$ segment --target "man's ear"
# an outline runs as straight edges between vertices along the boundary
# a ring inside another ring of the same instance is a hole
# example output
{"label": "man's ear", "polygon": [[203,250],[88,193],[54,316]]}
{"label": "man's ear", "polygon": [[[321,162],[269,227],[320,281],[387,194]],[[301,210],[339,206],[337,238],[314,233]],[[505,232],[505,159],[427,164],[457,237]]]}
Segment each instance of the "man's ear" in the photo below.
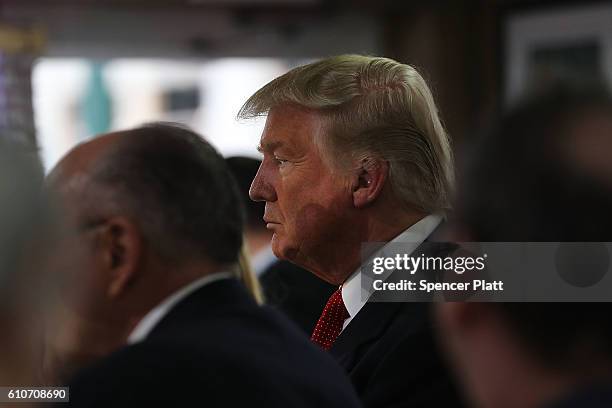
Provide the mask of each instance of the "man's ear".
{"label": "man's ear", "polygon": [[353,187],[353,202],[356,208],[362,208],[371,204],[380,195],[388,177],[389,166],[387,161],[370,158],[362,160],[355,176]]}
{"label": "man's ear", "polygon": [[107,290],[108,296],[112,298],[118,297],[123,294],[128,285],[135,277],[141,262],[143,247],[143,240],[140,230],[134,222],[124,217],[117,216],[109,218],[101,229],[98,238],[99,248],[102,254],[102,260],[105,270],[109,272]]}

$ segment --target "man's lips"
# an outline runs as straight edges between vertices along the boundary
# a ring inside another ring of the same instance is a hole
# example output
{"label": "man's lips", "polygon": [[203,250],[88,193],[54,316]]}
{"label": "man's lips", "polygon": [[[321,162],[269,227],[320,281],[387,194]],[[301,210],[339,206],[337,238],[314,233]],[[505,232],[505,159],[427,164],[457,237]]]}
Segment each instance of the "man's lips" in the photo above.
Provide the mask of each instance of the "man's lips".
{"label": "man's lips", "polygon": [[264,222],[266,222],[266,228],[269,229],[275,226],[276,225],[280,225],[280,223],[264,218]]}

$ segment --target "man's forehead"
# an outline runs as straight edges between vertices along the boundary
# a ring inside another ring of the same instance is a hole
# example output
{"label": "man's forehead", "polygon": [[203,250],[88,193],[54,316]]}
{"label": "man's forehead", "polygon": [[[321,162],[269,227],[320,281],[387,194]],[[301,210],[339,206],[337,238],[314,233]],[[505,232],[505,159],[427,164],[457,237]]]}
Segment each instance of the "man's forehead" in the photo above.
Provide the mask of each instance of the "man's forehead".
{"label": "man's forehead", "polygon": [[261,139],[259,149],[261,151],[272,151],[280,148],[293,149],[302,147],[306,144],[311,144],[314,137],[322,131],[322,116],[311,110],[290,106],[274,108],[269,112]]}

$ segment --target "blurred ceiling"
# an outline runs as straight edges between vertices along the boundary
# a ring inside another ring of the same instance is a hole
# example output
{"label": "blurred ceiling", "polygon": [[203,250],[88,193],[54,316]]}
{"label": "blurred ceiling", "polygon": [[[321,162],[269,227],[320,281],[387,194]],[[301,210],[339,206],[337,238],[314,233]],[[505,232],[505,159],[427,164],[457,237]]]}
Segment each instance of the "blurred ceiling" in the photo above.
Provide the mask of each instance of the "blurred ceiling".
{"label": "blurred ceiling", "polygon": [[[46,55],[67,57],[74,56],[97,58],[136,57],[203,58],[225,56],[317,57],[348,52],[369,53],[374,54],[384,52],[384,44],[395,41],[394,34],[389,34],[389,28],[402,30],[418,23],[419,11],[425,9],[448,16],[450,20],[478,21],[485,9],[493,25],[498,10],[506,7],[552,5],[569,1],[531,0],[429,0],[425,1],[407,0],[0,0],[0,21],[38,27],[45,33],[47,40]],[[464,18],[471,13],[471,20]]]}
{"label": "blurred ceiling", "polygon": [[142,57],[202,58],[224,56],[255,56],[314,57],[343,52],[358,52],[375,53],[379,49],[380,27],[378,19],[370,13],[340,5],[338,1],[302,0],[111,0],[104,1],[84,0],[61,0],[51,1],[29,0],[4,0],[0,6],[0,21],[39,27],[47,34],[46,56],[78,56],[95,58]]}

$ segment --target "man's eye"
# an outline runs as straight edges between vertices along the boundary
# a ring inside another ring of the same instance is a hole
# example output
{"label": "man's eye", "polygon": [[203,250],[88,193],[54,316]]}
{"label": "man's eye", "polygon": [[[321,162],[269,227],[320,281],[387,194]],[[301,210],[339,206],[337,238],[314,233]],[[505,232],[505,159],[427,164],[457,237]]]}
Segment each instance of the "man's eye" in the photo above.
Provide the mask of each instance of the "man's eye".
{"label": "man's eye", "polygon": [[287,163],[289,161],[276,157],[274,157],[275,162],[279,165],[283,165]]}

